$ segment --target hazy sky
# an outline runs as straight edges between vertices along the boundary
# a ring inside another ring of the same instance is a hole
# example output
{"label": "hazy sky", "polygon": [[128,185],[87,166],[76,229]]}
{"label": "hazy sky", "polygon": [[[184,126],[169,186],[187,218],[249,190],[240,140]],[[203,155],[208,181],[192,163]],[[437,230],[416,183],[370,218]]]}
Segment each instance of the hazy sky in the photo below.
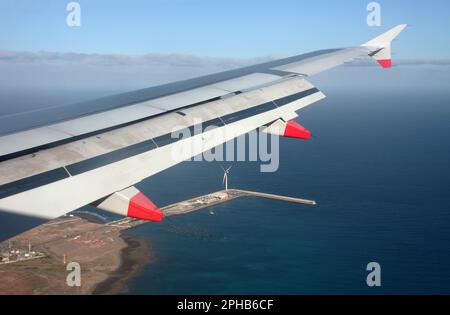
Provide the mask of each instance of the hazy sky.
{"label": "hazy sky", "polygon": [[68,0],[31,1],[27,0],[0,0],[0,50],[100,53],[142,54],[151,53],[174,53],[216,57],[250,58],[271,55],[290,55],[319,49],[357,45],[397,24],[406,23],[412,25],[395,44],[395,53],[403,58],[450,58],[450,40],[448,31],[450,27],[450,0],[417,1],[409,0],[381,1],[381,27],[368,27],[366,6],[371,1],[363,0],[293,1],[241,0],[136,0],[132,1],[110,0],[79,0],[81,7],[81,27],[70,28],[66,25],[67,7]]}

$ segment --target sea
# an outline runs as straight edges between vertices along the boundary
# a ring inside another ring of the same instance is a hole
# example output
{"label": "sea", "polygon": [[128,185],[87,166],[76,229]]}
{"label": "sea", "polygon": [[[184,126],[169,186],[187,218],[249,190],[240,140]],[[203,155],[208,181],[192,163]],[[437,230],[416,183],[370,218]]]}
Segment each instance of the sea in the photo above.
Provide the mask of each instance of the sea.
{"label": "sea", "polygon": [[[374,67],[347,67],[311,79],[328,97],[300,111],[297,121],[313,133],[309,141],[280,138],[280,163],[277,172],[265,173],[260,172],[261,162],[207,161],[187,161],[142,182],[137,185],[152,201],[161,206],[222,189],[222,167],[232,166],[229,177],[229,187],[317,200],[316,207],[251,197],[245,197],[186,215],[169,217],[162,222],[145,224],[127,232],[148,239],[151,261],[124,287],[124,294],[450,294],[450,66],[396,66],[390,72]],[[381,286],[367,286],[368,266],[372,261],[380,265]]]}

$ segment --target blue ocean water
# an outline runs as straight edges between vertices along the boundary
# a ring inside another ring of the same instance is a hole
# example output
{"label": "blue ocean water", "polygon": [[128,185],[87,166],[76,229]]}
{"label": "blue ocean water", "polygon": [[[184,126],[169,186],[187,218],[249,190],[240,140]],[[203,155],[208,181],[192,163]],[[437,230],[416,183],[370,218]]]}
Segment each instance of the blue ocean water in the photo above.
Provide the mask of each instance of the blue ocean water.
{"label": "blue ocean water", "polygon": [[[233,164],[229,186],[318,200],[318,206],[312,207],[249,197],[184,216],[172,217],[160,224],[147,224],[129,232],[147,238],[152,252],[151,262],[128,285],[125,293],[132,294],[384,294],[450,293],[450,139],[450,91],[431,87],[406,86],[385,90],[371,87],[357,91],[351,83],[345,88],[326,90],[327,99],[302,110],[298,121],[312,131],[314,136],[308,141],[280,139],[280,169],[274,173],[260,173],[258,163],[185,162],[140,184],[140,188],[160,206],[220,189],[222,173],[220,166]],[[366,265],[373,260],[381,265],[382,287],[370,288],[366,285]]]}

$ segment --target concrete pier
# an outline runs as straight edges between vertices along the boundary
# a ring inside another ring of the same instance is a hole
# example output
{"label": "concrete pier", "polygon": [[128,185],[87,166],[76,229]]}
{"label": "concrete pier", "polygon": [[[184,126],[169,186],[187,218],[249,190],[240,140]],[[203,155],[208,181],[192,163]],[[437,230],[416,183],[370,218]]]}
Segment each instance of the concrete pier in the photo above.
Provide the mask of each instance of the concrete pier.
{"label": "concrete pier", "polygon": [[[241,197],[252,196],[262,198],[277,200],[302,204],[311,206],[316,205],[316,201],[305,199],[273,194],[237,189],[229,189],[227,190],[222,190],[183,201],[161,208],[165,217],[169,217],[175,215],[181,215],[186,214],[219,204]],[[119,220],[108,223],[108,225],[111,225],[124,228],[129,228],[149,222],[147,221],[130,218],[124,218]]]}
{"label": "concrete pier", "polygon": [[228,191],[231,191],[236,192],[245,195],[254,196],[262,198],[271,199],[289,202],[298,203],[308,205],[317,205],[316,201],[312,200],[305,199],[293,197],[279,195],[266,193],[257,192],[244,190],[236,189],[232,189]]}

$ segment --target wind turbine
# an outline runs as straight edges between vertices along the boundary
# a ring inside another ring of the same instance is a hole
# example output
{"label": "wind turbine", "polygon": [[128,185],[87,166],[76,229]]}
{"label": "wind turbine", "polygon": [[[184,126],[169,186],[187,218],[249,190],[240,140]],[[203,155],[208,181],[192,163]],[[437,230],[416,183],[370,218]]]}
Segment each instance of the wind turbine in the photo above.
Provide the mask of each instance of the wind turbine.
{"label": "wind turbine", "polygon": [[229,170],[230,170],[232,166],[231,166],[226,169],[226,170],[222,167],[221,167],[224,172],[223,180],[222,184],[225,184],[225,191],[229,190],[228,189],[228,180]]}

